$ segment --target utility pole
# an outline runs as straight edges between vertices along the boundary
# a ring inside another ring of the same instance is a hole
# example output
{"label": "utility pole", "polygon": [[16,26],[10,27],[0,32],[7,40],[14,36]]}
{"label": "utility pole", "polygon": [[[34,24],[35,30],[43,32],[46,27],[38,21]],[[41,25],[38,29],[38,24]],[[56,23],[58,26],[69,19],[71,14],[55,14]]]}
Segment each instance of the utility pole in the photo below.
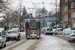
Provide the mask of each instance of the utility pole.
{"label": "utility pole", "polygon": [[56,1],[56,16],[55,14],[56,18],[56,29],[57,27],[57,0]]}
{"label": "utility pole", "polygon": [[44,2],[42,2],[43,4],[43,28],[44,26]]}
{"label": "utility pole", "polygon": [[29,18],[32,18],[34,8],[28,8],[30,12],[31,17]]}
{"label": "utility pole", "polygon": [[[6,29],[9,29],[9,15],[7,15],[7,26],[8,28]],[[6,0],[6,1],[8,5],[8,0]],[[8,13],[7,12],[7,14],[8,14]]]}
{"label": "utility pole", "polygon": [[21,10],[22,4],[22,0],[20,0],[20,18],[19,16],[20,20],[20,28],[21,26]]}

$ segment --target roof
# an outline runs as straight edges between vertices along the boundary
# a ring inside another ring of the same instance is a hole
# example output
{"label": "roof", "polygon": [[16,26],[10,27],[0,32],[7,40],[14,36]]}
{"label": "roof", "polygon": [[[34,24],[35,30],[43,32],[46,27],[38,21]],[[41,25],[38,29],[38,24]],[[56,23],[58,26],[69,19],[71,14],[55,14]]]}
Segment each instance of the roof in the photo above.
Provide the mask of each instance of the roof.
{"label": "roof", "polygon": [[35,20],[39,21],[39,19],[27,19],[24,21],[29,22],[31,20]]}
{"label": "roof", "polygon": [[0,28],[0,32],[4,30],[4,28]]}

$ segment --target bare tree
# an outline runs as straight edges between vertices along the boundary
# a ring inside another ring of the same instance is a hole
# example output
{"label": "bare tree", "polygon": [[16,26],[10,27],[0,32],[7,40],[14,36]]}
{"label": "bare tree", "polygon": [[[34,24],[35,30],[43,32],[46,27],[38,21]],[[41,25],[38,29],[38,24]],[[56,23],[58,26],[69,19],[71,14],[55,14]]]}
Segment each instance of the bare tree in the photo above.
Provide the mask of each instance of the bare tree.
{"label": "bare tree", "polygon": [[49,12],[44,8],[40,8],[36,10],[36,17],[43,17],[43,15],[44,13],[44,16],[49,14],[46,14]]}

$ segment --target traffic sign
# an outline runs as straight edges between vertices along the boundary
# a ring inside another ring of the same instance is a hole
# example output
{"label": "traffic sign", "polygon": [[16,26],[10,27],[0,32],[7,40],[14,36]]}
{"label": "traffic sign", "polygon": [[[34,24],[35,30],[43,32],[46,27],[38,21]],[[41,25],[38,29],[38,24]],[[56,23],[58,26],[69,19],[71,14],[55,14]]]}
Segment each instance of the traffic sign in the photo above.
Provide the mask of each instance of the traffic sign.
{"label": "traffic sign", "polygon": [[26,23],[26,21],[23,22]]}

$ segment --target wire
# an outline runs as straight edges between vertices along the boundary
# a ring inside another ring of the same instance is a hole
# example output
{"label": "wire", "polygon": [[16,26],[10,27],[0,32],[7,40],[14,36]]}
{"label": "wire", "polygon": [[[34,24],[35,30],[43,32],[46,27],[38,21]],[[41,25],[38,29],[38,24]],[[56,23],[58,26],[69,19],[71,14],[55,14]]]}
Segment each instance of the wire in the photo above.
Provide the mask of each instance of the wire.
{"label": "wire", "polygon": [[35,7],[35,2],[34,4],[32,0],[31,1],[35,9],[37,10],[36,5]]}
{"label": "wire", "polygon": [[[38,4],[42,4],[42,3],[32,2],[33,1],[31,0],[31,2],[27,1],[22,1],[24,2],[31,3]],[[51,4],[49,3],[43,3],[45,4]]]}

